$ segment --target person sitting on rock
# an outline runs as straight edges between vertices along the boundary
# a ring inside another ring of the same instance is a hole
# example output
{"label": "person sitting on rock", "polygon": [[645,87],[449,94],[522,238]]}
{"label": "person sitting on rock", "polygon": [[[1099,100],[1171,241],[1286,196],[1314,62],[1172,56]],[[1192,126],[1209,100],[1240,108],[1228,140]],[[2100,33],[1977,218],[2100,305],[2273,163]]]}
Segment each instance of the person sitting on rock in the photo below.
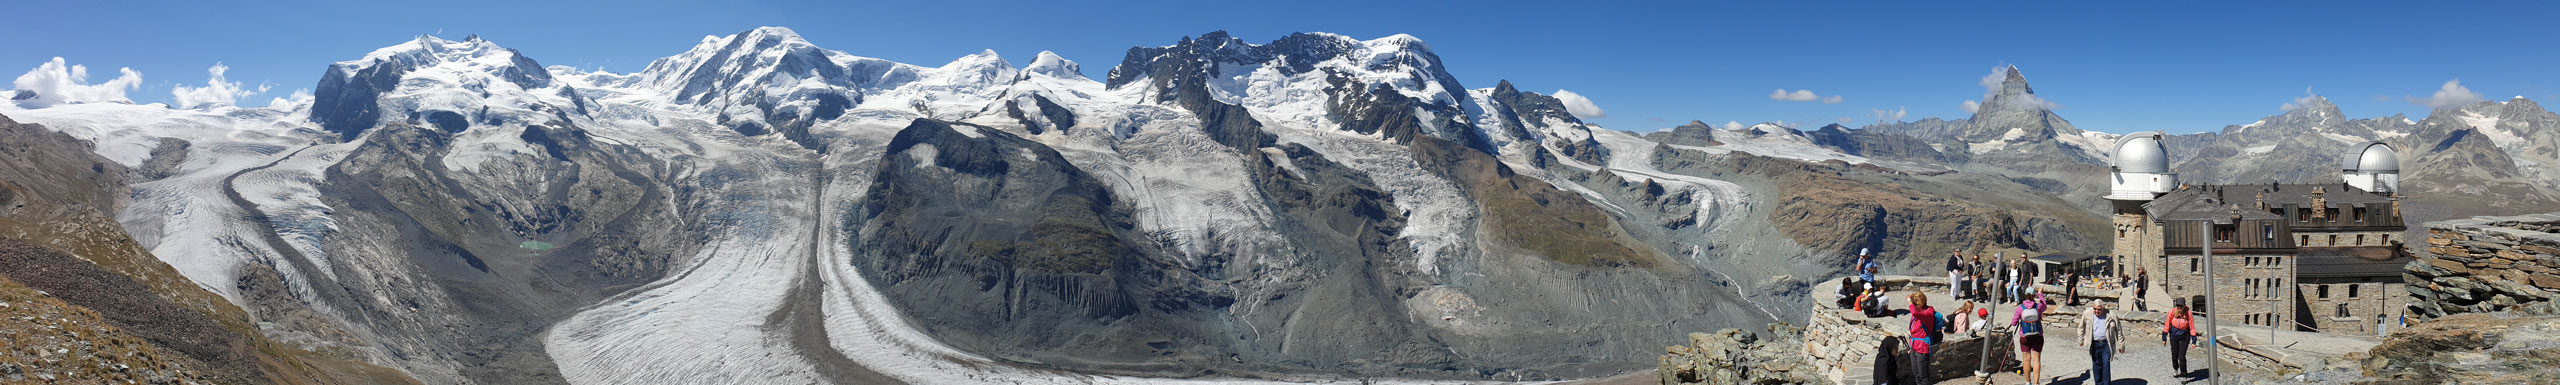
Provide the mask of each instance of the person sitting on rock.
{"label": "person sitting on rock", "polygon": [[1975,308],[1974,304],[1969,301],[1961,303],[1952,314],[1952,318],[1949,324],[1950,333],[1957,334],[1963,334],[1972,331],[1975,327],[1972,322],[1978,319],[1974,314]]}
{"label": "person sitting on rock", "polygon": [[1852,277],[1843,277],[1840,282],[1839,288],[1835,294],[1834,300],[1838,307],[1844,309],[1857,309],[1856,302],[1862,291],[1857,285]]}

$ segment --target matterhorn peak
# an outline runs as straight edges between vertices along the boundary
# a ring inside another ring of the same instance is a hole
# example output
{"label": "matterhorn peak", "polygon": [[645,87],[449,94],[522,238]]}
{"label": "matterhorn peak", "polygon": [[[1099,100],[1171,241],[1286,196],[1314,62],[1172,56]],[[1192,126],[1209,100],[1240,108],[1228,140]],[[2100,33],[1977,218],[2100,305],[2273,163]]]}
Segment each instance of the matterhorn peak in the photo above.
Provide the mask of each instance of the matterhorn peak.
{"label": "matterhorn peak", "polygon": [[2017,66],[2011,65],[2006,68],[2004,75],[1996,87],[1997,95],[2010,95],[2017,94],[2032,95],[2034,92]]}

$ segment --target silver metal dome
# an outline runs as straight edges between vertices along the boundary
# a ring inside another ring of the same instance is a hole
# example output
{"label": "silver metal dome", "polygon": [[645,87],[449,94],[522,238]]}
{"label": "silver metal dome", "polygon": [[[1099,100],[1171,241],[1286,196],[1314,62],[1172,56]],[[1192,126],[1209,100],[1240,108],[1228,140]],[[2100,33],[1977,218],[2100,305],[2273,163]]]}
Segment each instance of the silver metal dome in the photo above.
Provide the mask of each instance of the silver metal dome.
{"label": "silver metal dome", "polygon": [[2161,141],[2165,134],[2156,131],[2130,134],[2119,139],[2115,147],[2113,165],[2118,172],[2164,174],[2169,173],[2169,158]]}
{"label": "silver metal dome", "polygon": [[2344,156],[2345,168],[2349,171],[2376,172],[2390,172],[2395,173],[2401,170],[2399,161],[2395,150],[2389,145],[2379,142],[2371,142],[2355,146],[2353,151]]}

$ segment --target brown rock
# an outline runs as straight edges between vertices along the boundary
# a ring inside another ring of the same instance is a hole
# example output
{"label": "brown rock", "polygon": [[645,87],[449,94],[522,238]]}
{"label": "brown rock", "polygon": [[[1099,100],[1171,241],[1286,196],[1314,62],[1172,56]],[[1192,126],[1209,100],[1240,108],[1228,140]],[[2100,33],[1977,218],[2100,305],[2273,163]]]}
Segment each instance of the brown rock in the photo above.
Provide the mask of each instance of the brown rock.
{"label": "brown rock", "polygon": [[2427,240],[2428,244],[2443,246],[2452,244],[2452,240],[2447,238],[2439,237],[2432,237]]}
{"label": "brown rock", "polygon": [[2445,246],[2427,247],[2427,251],[2441,256],[2456,257],[2468,257],[2474,255],[2464,248]]}
{"label": "brown rock", "polygon": [[2429,265],[2448,270],[2456,274],[2467,275],[2471,273],[2471,269],[2462,263],[2443,259],[2425,259]]}
{"label": "brown rock", "polygon": [[2549,274],[2535,274],[2531,275],[2530,280],[2533,285],[2543,289],[2554,290],[2560,290],[2560,275]]}
{"label": "brown rock", "polygon": [[2547,255],[2560,255],[2560,248],[2555,248],[2538,245],[2525,245],[2518,248],[2528,252]]}

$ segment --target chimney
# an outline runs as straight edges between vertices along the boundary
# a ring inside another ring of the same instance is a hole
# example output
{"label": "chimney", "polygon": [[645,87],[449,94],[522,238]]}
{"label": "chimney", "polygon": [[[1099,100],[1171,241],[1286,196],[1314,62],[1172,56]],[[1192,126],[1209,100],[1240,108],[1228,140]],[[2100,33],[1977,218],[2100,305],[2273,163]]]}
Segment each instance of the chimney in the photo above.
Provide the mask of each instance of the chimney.
{"label": "chimney", "polygon": [[2328,207],[2325,197],[2325,187],[2314,187],[2312,194],[2313,201],[2311,207],[2314,218],[2323,219],[2328,219],[2326,216],[2326,210]]}

